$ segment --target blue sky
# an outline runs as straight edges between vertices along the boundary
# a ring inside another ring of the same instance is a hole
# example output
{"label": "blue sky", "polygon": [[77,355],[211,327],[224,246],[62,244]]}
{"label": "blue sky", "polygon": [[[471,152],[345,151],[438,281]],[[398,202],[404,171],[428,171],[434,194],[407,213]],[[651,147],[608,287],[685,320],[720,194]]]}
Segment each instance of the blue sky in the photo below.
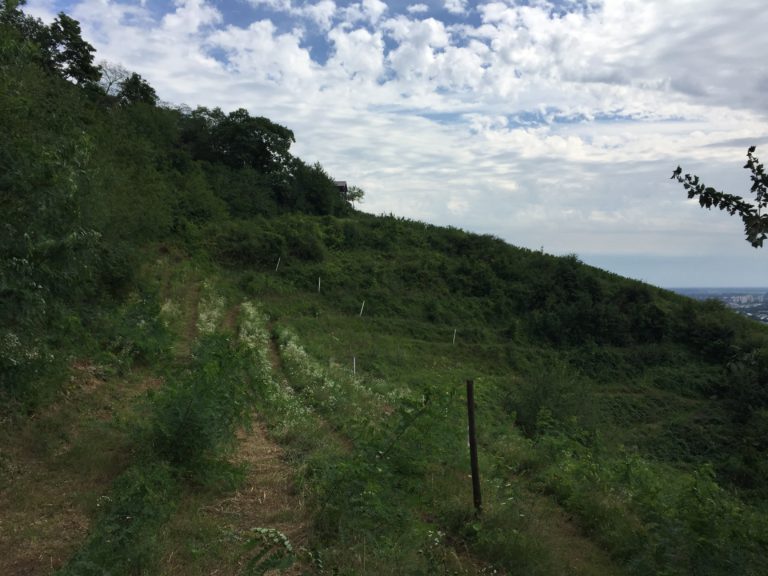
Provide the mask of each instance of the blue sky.
{"label": "blue sky", "polygon": [[466,0],[393,1],[371,0],[175,0],[28,0],[26,10],[48,21],[62,9],[80,21],[86,38],[98,49],[97,59],[119,64],[146,77],[166,102],[248,109],[290,127],[298,137],[294,152],[309,162],[319,161],[333,174],[367,190],[362,209],[375,213],[388,213],[498,236],[514,244],[558,254],[575,253],[584,261],[661,286],[768,286],[768,254],[750,247],[743,239],[739,220],[699,209],[669,177],[678,163],[717,188],[746,194],[750,183],[742,166],[748,145],[768,143],[768,34],[768,19],[763,0],[745,0],[725,6],[720,0],[547,0],[470,2]]}

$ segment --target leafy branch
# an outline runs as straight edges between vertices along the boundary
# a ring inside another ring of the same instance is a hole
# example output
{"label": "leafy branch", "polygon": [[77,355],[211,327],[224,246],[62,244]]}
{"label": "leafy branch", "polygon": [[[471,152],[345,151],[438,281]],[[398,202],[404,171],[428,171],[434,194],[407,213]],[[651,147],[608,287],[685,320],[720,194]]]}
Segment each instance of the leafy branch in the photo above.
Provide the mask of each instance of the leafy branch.
{"label": "leafy branch", "polygon": [[743,168],[750,169],[752,185],[750,191],[755,195],[755,202],[751,203],[740,196],[729,194],[707,186],[701,182],[699,176],[688,174],[682,175],[682,169],[678,165],[671,178],[682,183],[690,199],[698,197],[700,206],[709,209],[713,207],[726,211],[731,215],[738,214],[744,223],[746,238],[755,248],[762,247],[764,241],[768,236],[768,214],[765,214],[765,209],[768,204],[768,178],[763,165],[754,154],[756,148],[753,146],[748,149],[747,162]]}

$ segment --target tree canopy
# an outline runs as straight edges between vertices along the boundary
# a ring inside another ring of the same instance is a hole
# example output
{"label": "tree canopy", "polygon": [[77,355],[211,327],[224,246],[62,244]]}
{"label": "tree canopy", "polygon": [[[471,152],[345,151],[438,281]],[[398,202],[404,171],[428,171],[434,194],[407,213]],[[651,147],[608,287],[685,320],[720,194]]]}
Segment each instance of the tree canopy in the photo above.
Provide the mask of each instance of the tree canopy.
{"label": "tree canopy", "polygon": [[116,95],[120,102],[127,105],[141,103],[147,104],[152,106],[156,105],[158,101],[158,97],[153,87],[138,74],[134,72],[129,75],[118,82],[118,89]]}
{"label": "tree canopy", "polygon": [[15,30],[23,38],[36,44],[38,48],[38,58],[44,68],[55,74],[79,84],[96,83],[100,78],[100,70],[93,62],[95,50],[93,46],[82,38],[79,22],[62,12],[57,17],[51,25],[47,26],[39,19],[24,14],[20,9],[26,0],[0,0],[0,22]]}

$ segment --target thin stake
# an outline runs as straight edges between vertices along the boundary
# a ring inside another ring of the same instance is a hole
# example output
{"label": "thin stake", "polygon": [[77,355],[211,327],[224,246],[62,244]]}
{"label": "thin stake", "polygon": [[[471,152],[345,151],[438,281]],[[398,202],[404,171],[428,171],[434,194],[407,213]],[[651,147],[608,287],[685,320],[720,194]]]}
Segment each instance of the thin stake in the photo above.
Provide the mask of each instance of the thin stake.
{"label": "thin stake", "polygon": [[359,315],[360,316],[362,316],[365,304],[365,300],[363,300]]}
{"label": "thin stake", "polygon": [[455,344],[456,335],[457,331],[455,328],[454,330],[452,344]]}
{"label": "thin stake", "polygon": [[318,293],[320,293],[321,289],[321,279],[322,278],[318,277],[318,289],[317,287]]}
{"label": "thin stake", "polygon": [[353,356],[353,374],[356,374],[356,357]]}
{"label": "thin stake", "polygon": [[281,257],[278,257],[278,258],[275,270],[276,272],[278,271],[281,259]]}
{"label": "thin stake", "polygon": [[474,506],[478,516],[482,513],[482,501],[481,497],[476,435],[475,426],[474,401],[474,384],[472,379],[466,381],[467,397],[468,425],[469,442]]}

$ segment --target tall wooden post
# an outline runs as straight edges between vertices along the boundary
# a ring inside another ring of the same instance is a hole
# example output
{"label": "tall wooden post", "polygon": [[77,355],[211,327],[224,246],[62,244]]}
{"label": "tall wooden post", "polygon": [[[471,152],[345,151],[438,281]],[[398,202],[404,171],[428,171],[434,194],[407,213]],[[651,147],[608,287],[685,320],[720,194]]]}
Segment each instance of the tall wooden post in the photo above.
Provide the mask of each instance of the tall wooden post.
{"label": "tall wooden post", "polygon": [[482,511],[482,500],[481,495],[477,447],[477,443],[475,425],[474,395],[474,384],[472,379],[466,381],[467,397],[468,428],[471,470],[472,476],[473,498],[476,514],[480,515]]}

